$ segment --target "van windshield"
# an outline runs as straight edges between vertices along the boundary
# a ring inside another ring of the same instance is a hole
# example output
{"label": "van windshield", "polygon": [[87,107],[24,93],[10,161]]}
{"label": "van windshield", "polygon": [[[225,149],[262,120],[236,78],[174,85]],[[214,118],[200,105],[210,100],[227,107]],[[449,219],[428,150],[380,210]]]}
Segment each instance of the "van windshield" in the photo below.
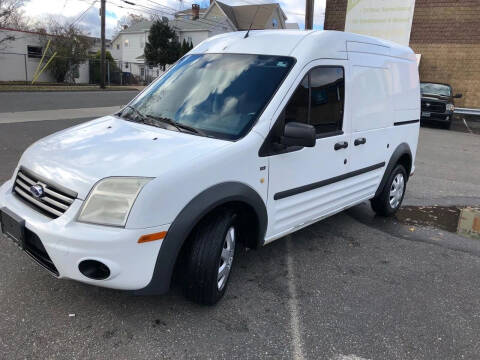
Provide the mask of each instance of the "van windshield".
{"label": "van windshield", "polygon": [[290,57],[240,54],[197,54],[184,57],[171,69],[136,99],[124,111],[134,111],[148,118],[166,119],[172,124],[192,128],[202,134],[222,139],[235,140],[245,135],[254,124],[273,95],[294,64],[294,59]]}

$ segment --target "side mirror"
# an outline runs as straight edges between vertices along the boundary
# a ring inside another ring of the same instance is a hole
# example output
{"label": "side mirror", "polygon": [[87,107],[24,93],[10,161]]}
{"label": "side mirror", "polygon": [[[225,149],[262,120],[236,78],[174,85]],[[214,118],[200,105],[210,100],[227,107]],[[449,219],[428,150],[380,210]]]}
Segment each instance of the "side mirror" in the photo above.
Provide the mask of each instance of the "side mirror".
{"label": "side mirror", "polygon": [[290,122],[285,125],[284,134],[281,138],[281,144],[287,146],[314,147],[316,142],[316,133],[315,128],[311,125],[301,123],[297,122]]}
{"label": "side mirror", "polygon": [[459,99],[457,98],[462,98],[463,95],[460,93],[458,93],[453,97],[455,98]]}

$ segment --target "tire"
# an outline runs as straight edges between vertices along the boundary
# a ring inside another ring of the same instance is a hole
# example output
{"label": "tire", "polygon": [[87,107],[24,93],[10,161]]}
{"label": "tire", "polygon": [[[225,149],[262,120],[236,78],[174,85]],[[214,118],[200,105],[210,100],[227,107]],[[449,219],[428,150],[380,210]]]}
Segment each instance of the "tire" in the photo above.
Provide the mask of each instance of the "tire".
{"label": "tire", "polygon": [[387,182],[379,195],[371,200],[371,205],[376,214],[384,217],[393,216],[401,206],[405,194],[407,179],[408,179],[406,171],[403,165],[398,164],[389,175]]}
{"label": "tire", "polygon": [[[235,221],[236,217],[235,213],[231,210],[225,210],[222,212],[216,212],[203,221],[193,236],[192,243],[187,260],[187,270],[184,279],[184,292],[187,299],[202,305],[214,305],[221,299],[226,290],[233,263],[237,238],[237,225]],[[223,268],[223,276],[219,274]]]}

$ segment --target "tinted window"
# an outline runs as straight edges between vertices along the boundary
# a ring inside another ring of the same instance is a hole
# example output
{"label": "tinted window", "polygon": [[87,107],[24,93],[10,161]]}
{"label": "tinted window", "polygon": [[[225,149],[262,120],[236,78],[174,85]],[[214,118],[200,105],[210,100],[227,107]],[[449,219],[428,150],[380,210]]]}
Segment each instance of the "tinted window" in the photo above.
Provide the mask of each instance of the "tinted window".
{"label": "tinted window", "polygon": [[342,68],[330,67],[332,68],[319,68],[313,69],[310,73],[311,104],[310,117],[310,124],[315,126],[317,133],[322,133],[334,131],[342,129],[344,94],[344,74]]}
{"label": "tinted window", "polygon": [[27,46],[27,51],[29,59],[30,58],[41,58],[42,56],[42,47],[32,46]]}
{"label": "tinted window", "polygon": [[285,123],[289,122],[293,122],[308,123],[308,100],[309,96],[308,79],[308,75],[306,75],[292,96],[288,104],[285,109]]}
{"label": "tinted window", "polygon": [[285,123],[294,121],[313,125],[316,129],[317,134],[332,132],[342,129],[344,98],[344,72],[342,67],[320,67],[312,70],[306,75],[292,96],[284,111]]}
{"label": "tinted window", "polygon": [[248,131],[259,116],[294,63],[294,59],[289,57],[235,54],[203,54],[186,56],[131,104],[144,114],[159,117],[168,118],[178,123],[191,126],[201,130],[212,136],[228,139],[238,139]]}

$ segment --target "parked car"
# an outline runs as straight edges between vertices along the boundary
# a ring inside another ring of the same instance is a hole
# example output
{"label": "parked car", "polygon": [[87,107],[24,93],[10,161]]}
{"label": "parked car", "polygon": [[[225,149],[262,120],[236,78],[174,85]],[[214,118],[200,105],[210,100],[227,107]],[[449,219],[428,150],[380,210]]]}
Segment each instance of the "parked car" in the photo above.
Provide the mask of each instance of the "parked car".
{"label": "parked car", "polygon": [[454,101],[455,98],[461,98],[463,94],[457,94],[453,97],[453,91],[451,86],[447,84],[425,82],[421,82],[421,121],[432,121],[440,123],[446,129],[450,129],[452,122],[455,108]]}
{"label": "parked car", "polygon": [[201,304],[215,304],[224,294],[239,243],[249,248],[259,247],[368,199],[377,215],[392,216],[401,205],[409,178],[413,172],[419,132],[420,88],[415,55],[410,48],[360,35],[326,31],[285,31],[275,30],[228,33],[205,40],[135,98],[122,111],[59,132],[36,142],[25,151],[11,179],[0,188],[1,221],[3,232],[19,244],[24,251],[53,275],[109,288],[133,290],[138,294],[158,294],[168,291],[173,278],[179,279],[188,298]]}

